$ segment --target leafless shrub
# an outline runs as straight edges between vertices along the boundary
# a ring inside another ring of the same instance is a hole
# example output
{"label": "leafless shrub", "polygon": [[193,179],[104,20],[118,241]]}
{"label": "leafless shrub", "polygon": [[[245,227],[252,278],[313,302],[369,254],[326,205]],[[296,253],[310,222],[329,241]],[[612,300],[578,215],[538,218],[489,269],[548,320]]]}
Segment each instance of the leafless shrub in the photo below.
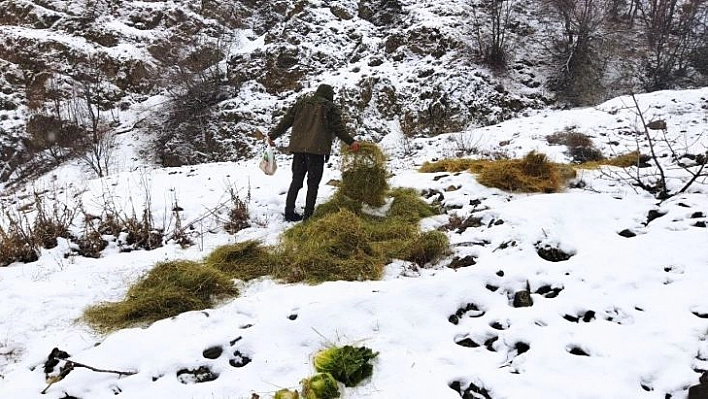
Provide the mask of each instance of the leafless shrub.
{"label": "leafless shrub", "polygon": [[679,77],[685,75],[692,56],[705,47],[705,27],[708,20],[708,0],[637,0],[639,12],[644,27],[651,56],[647,59],[645,65],[644,83],[646,90],[658,90],[671,88]]}
{"label": "leafless shrub", "polygon": [[409,157],[413,155],[414,154],[416,149],[413,141],[412,138],[404,134],[400,139],[400,147],[402,151],[402,155],[405,157]]}
{"label": "leafless shrub", "polygon": [[47,204],[44,196],[40,193],[34,192],[34,205],[36,209],[36,214],[33,223],[32,233],[35,241],[45,248],[50,249],[58,245],[57,238],[63,238],[67,239],[71,238],[71,234],[70,230],[79,207],[70,205],[55,200],[51,201],[51,205]]}
{"label": "leafless shrub", "polygon": [[228,43],[207,43],[194,39],[185,49],[186,55],[175,61],[173,68],[165,72],[168,78],[166,85],[169,100],[165,109],[165,119],[160,127],[155,149],[161,163],[165,166],[177,166],[208,161],[213,159],[223,152],[222,148],[223,144],[219,137],[219,129],[213,120],[217,119],[215,105],[231,97],[233,88],[228,83],[225,70],[219,63],[226,55]]}
{"label": "leafless shrub", "polygon": [[461,157],[471,155],[476,155],[481,153],[480,147],[484,139],[484,137],[480,135],[474,135],[469,132],[462,132],[460,133],[456,133],[449,136],[448,140],[452,142],[452,152],[454,157]]}
{"label": "leafless shrub", "polygon": [[238,192],[231,186],[229,190],[230,198],[230,203],[231,205],[228,214],[228,219],[224,224],[224,230],[230,234],[234,234],[242,229],[250,227],[250,219],[249,215],[248,204],[250,201],[250,186],[249,188],[249,192],[245,201],[239,197]]}
{"label": "leafless shrub", "polygon": [[22,223],[16,220],[10,220],[9,226],[5,227],[0,226],[0,267],[7,266],[15,262],[22,262],[26,263],[38,260],[39,254],[39,247],[29,231],[29,226],[23,226]]}
{"label": "leafless shrub", "polygon": [[90,58],[76,77],[77,83],[69,107],[70,115],[74,124],[82,128],[85,132],[88,151],[80,154],[80,159],[99,177],[107,176],[113,159],[115,140],[115,133],[105,111],[108,106],[106,102],[108,79],[100,67],[98,59]]}
{"label": "leafless shrub", "polygon": [[[638,159],[638,166],[644,166],[627,170],[623,169],[619,171],[611,169],[602,170],[605,175],[617,180],[628,181],[634,186],[653,194],[658,200],[664,200],[685,192],[700,179],[704,181],[708,180],[708,150],[700,154],[688,154],[689,143],[684,143],[684,148],[679,149],[677,141],[668,137],[665,125],[662,129],[655,130],[650,128],[651,124],[647,122],[635,96],[632,95],[633,103],[632,107],[636,114],[639,121],[639,137],[644,138],[649,149],[649,159],[650,163],[644,162],[644,165],[639,165],[640,159]],[[669,177],[667,172],[680,171],[682,175],[687,177],[679,178],[679,185],[669,184],[669,178],[674,179],[673,175]],[[664,161],[661,154],[666,152],[670,155],[668,163]],[[639,141],[637,141],[637,151],[639,148]]]}
{"label": "leafless shrub", "polygon": [[510,20],[513,14],[514,0],[487,0],[481,3],[488,15],[488,21],[481,21],[479,16],[473,7],[474,24],[474,28],[478,45],[479,52],[482,56],[484,62],[488,65],[495,68],[502,68],[506,67],[508,60],[508,39],[507,34]]}
{"label": "leafless shrub", "polygon": [[567,153],[573,160],[573,162],[580,163],[604,159],[602,152],[598,149],[595,146],[591,139],[586,135],[575,130],[575,127],[571,126],[565,128],[563,131],[555,133],[546,137],[547,142],[552,145],[565,145],[567,148]]}
{"label": "leafless shrub", "polygon": [[47,199],[47,193],[35,191],[32,195],[33,202],[20,207],[4,209],[0,217],[0,266],[5,266],[16,261],[23,262],[31,262],[37,260],[42,247],[50,249],[58,245],[58,238],[72,239],[70,230],[79,206],[70,205],[59,201],[55,198]]}
{"label": "leafless shrub", "polygon": [[76,252],[82,256],[92,258],[100,258],[102,252],[108,245],[108,241],[103,238],[103,236],[93,225],[90,215],[84,215],[86,220],[84,232],[76,241]]}
{"label": "leafless shrub", "polygon": [[564,100],[574,104],[580,104],[591,103],[597,99],[602,88],[602,78],[605,66],[605,60],[603,54],[603,47],[607,33],[602,28],[607,15],[604,0],[550,0],[548,4],[551,10],[557,17],[562,25],[563,36],[551,39],[551,45],[547,48],[557,65],[557,74],[552,80],[552,87],[559,92]]}

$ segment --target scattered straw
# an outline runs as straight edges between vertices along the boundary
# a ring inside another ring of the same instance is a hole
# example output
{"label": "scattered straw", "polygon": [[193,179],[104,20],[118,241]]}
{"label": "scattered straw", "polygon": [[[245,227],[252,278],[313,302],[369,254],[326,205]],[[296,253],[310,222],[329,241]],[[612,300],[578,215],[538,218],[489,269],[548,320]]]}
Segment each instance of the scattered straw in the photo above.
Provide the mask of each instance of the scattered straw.
{"label": "scattered straw", "polygon": [[108,331],[141,323],[146,323],[174,316],[184,312],[212,307],[217,299],[237,296],[238,292],[230,278],[219,271],[206,267],[200,263],[188,261],[173,261],[159,263],[144,277],[129,289],[124,300],[119,302],[97,304],[87,309],[84,314],[85,320],[99,330]]}
{"label": "scattered straw", "polygon": [[388,185],[386,180],[387,176],[387,172],[385,168],[386,157],[377,145],[370,143],[362,143],[358,152],[353,153],[347,145],[342,148],[342,180],[340,186],[341,193],[347,197],[376,207],[384,204]]}
{"label": "scattered straw", "polygon": [[278,259],[270,254],[268,248],[264,247],[257,241],[250,240],[243,242],[221,246],[215,249],[205,260],[205,264],[228,275],[233,278],[240,279],[245,281],[271,274],[276,266]]}

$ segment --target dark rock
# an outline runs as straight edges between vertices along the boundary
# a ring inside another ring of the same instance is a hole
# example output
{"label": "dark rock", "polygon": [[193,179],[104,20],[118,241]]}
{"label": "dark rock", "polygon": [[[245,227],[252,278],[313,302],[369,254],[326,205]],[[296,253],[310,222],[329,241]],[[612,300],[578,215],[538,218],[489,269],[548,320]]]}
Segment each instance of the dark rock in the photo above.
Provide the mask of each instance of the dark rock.
{"label": "dark rock", "polygon": [[456,344],[464,347],[473,348],[479,347],[480,345],[472,340],[472,339],[468,337],[454,342],[456,343]]}
{"label": "dark rock", "polygon": [[229,342],[230,346],[236,345],[234,344],[236,343],[242,339],[242,337],[240,336],[234,339]]}
{"label": "dark rock", "polygon": [[637,234],[632,231],[628,229],[625,229],[618,233],[618,234],[623,237],[627,238],[631,238],[636,236]]}
{"label": "dark rock", "polygon": [[503,270],[500,270],[496,272],[496,275],[500,277],[504,277],[505,274]]}
{"label": "dark rock", "polygon": [[334,5],[330,6],[330,12],[337,17],[343,20],[349,20],[353,18],[353,17],[345,8],[340,5]]}
{"label": "dark rock", "polygon": [[214,346],[209,348],[208,348],[203,351],[203,357],[209,359],[217,359],[223,352],[223,348],[220,346]]}
{"label": "dark rock", "polygon": [[297,314],[292,314],[288,316],[288,319],[291,320],[296,320],[298,316]]}
{"label": "dark rock", "polygon": [[558,296],[559,294],[563,289],[562,287],[553,287],[549,285],[546,285],[539,287],[536,292],[536,293],[541,295],[545,297],[546,298],[554,298]]}
{"label": "dark rock", "polygon": [[484,287],[487,289],[492,292],[496,292],[499,288],[499,287],[494,285],[488,284]]}
{"label": "dark rock", "polygon": [[666,130],[667,126],[666,121],[662,120],[653,120],[655,121],[651,121],[645,126],[649,129],[654,130]]}
{"label": "dark rock", "polygon": [[497,330],[504,330],[508,327],[506,327],[499,322],[497,321],[490,323],[490,327]]}
{"label": "dark rock", "polygon": [[453,324],[457,325],[459,323],[459,319],[465,315],[474,318],[484,316],[485,312],[479,309],[476,305],[472,303],[468,303],[467,305],[458,309],[453,315],[449,316],[448,321]]}
{"label": "dark rock", "polygon": [[699,221],[694,224],[693,223],[693,227],[706,228],[707,225],[705,221]]}
{"label": "dark rock", "polygon": [[471,383],[468,387],[462,394],[462,399],[479,399],[480,397],[483,399],[493,399],[490,395],[488,390],[473,383]]}
{"label": "dark rock", "polygon": [[452,269],[456,269],[471,266],[476,264],[476,259],[474,256],[468,255],[460,259],[460,257],[456,255],[447,267]]}
{"label": "dark rock", "polygon": [[466,231],[470,227],[474,228],[482,226],[481,217],[469,216],[460,223],[458,218],[458,224],[450,227],[457,228],[456,233],[460,234]]}
{"label": "dark rock", "polygon": [[692,315],[693,313],[696,317],[704,319],[708,319],[708,313],[697,311],[692,311]]}
{"label": "dark rock", "polygon": [[517,355],[520,355],[530,350],[530,346],[528,343],[522,342],[518,342],[514,344],[514,347],[517,352]]}
{"label": "dark rock", "polygon": [[576,316],[568,315],[567,314],[563,316],[564,319],[571,322],[578,323],[580,318]]}
{"label": "dark rock", "polygon": [[704,385],[708,385],[708,371],[707,371],[703,373],[699,379],[700,384]]}
{"label": "dark rock", "polygon": [[589,354],[579,347],[575,346],[568,348],[568,352],[571,354],[579,356],[589,356]]}
{"label": "dark rock", "polygon": [[460,381],[453,381],[447,385],[454,390],[459,394],[461,395],[462,393],[462,385]]}
{"label": "dark rock", "polygon": [[515,308],[524,307],[529,307],[533,305],[533,300],[530,294],[530,291],[526,290],[522,290],[515,293],[513,301],[513,305]]}
{"label": "dark rock", "polygon": [[239,351],[238,350],[234,352],[234,358],[230,359],[229,364],[234,367],[239,368],[243,367],[250,363],[252,360],[251,358],[243,354]]}
{"label": "dark rock", "polygon": [[179,370],[176,374],[179,381],[184,384],[195,383],[200,383],[212,381],[216,380],[218,378],[218,374],[214,373],[208,366],[201,366],[196,369],[183,369]]}
{"label": "dark rock", "polygon": [[549,245],[545,245],[541,246],[541,244],[537,242],[536,246],[537,250],[537,254],[543,259],[552,262],[556,262],[565,261],[571,258],[575,254],[566,253],[558,248]]}
{"label": "dark rock", "polygon": [[595,319],[595,312],[591,310],[589,310],[583,315],[582,320],[585,322],[589,322]]}
{"label": "dark rock", "polygon": [[485,341],[484,344],[484,345],[488,351],[495,352],[497,351],[493,348],[493,344],[500,338],[497,336],[493,336]]}
{"label": "dark rock", "polygon": [[421,192],[421,196],[422,196],[427,199],[431,198],[436,195],[440,196],[441,197],[440,201],[444,200],[444,196],[443,195],[439,190],[433,189],[426,189]]}
{"label": "dark rock", "polygon": [[437,175],[432,178],[434,179],[432,180],[437,181],[445,177],[451,176],[448,174],[440,174],[442,175]]}
{"label": "dark rock", "polygon": [[383,64],[384,62],[382,59],[378,58],[373,58],[369,61],[368,66],[373,67],[379,66]]}
{"label": "dark rock", "polygon": [[497,226],[501,225],[505,223],[504,220],[500,219],[496,220],[493,224],[496,226]]}
{"label": "dark rock", "polygon": [[648,213],[647,218],[647,222],[646,220],[645,225],[647,225],[653,221],[654,220],[666,215],[667,212],[663,212],[656,210],[650,210]]}
{"label": "dark rock", "polygon": [[704,213],[699,211],[700,212],[695,212],[689,217],[693,219],[697,218],[701,218],[705,217],[705,215]]}

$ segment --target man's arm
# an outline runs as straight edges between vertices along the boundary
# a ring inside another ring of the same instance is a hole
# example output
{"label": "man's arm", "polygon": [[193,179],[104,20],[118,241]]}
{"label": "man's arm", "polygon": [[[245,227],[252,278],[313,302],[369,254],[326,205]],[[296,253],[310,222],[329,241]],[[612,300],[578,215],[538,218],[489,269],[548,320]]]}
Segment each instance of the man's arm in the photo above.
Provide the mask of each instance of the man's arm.
{"label": "man's arm", "polygon": [[291,106],[275,128],[273,128],[267,136],[269,141],[272,145],[272,141],[284,134],[292,125],[294,123],[295,111],[295,106]]}
{"label": "man's arm", "polygon": [[348,145],[352,145],[355,141],[352,137],[348,132],[341,118],[341,114],[339,110],[336,106],[333,106],[328,113],[328,123],[329,127],[334,134]]}

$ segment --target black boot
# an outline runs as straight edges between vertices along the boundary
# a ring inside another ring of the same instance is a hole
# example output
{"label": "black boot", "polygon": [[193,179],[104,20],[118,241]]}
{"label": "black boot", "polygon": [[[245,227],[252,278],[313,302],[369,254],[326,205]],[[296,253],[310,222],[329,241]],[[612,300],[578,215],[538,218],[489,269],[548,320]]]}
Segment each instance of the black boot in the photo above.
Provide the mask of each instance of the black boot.
{"label": "black boot", "polygon": [[306,208],[304,211],[303,216],[302,214],[302,219],[305,220],[309,219],[313,214],[313,210],[311,209]]}
{"label": "black boot", "polygon": [[293,211],[289,212],[286,212],[285,215],[285,220],[288,222],[295,222],[303,220],[303,216]]}

